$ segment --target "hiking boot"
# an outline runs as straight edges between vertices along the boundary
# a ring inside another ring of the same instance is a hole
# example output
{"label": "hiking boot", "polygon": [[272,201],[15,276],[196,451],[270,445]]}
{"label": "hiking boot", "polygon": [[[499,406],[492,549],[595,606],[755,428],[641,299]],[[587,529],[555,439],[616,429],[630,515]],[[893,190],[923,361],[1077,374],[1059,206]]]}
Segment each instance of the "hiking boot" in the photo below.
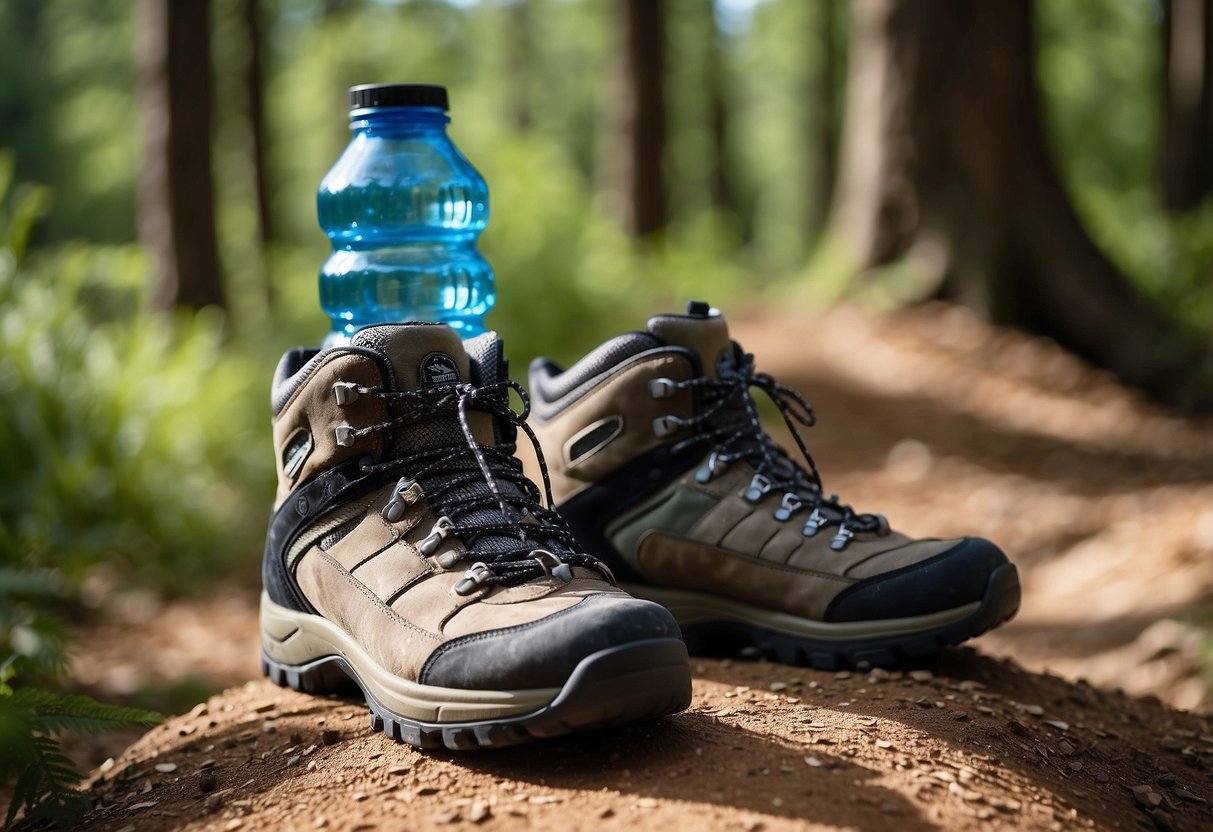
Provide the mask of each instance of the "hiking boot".
{"label": "hiking boot", "polygon": [[[279,483],[264,556],[261,617],[263,670],[275,683],[306,691],[329,691],[353,679],[370,705],[372,727],[416,746],[457,749],[509,745],[538,737],[662,716],[687,707],[691,689],[686,650],[672,615],[655,603],[632,598],[618,588],[604,563],[581,551],[565,523],[549,509],[513,454],[518,428],[524,428],[527,397],[506,375],[500,340],[491,332],[466,342],[446,325],[409,324],[371,327],[357,332],[348,347],[291,350],[281,360],[272,386],[273,428]],[[510,409],[510,390],[522,397],[523,413]]]}
{"label": "hiking boot", "polygon": [[[754,358],[730,339],[725,319],[705,304],[692,301],[686,314],[651,317],[646,331],[626,333],[608,341],[566,370],[543,358],[531,365],[532,424],[548,461],[557,508],[587,549],[604,560],[630,594],[663,603],[678,619],[691,652],[722,654],[754,646],[785,662],[823,668],[889,666],[974,637],[1013,616],[1021,597],[1016,569],[996,546],[981,538],[915,540],[892,530],[882,515],[857,512],[826,491],[796,425],[813,425],[813,412],[798,392],[755,370]],[[800,454],[789,455],[766,434],[759,420],[753,389],[771,398],[791,430]]]}

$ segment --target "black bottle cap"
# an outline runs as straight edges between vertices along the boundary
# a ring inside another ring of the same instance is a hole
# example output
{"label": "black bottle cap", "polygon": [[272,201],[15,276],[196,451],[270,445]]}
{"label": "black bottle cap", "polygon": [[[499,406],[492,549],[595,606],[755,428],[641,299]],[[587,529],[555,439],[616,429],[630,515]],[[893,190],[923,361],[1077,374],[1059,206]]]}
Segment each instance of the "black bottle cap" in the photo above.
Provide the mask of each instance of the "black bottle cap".
{"label": "black bottle cap", "polygon": [[437,107],[445,111],[449,109],[447,89],[443,86],[431,84],[367,84],[351,87],[348,96],[349,108],[351,112],[367,108],[394,107]]}

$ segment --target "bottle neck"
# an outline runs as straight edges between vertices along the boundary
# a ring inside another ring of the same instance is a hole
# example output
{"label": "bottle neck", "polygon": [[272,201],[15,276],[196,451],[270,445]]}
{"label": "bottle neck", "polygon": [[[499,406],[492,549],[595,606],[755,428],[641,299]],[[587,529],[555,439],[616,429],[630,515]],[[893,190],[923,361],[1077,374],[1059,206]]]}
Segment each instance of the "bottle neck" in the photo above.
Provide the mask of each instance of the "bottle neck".
{"label": "bottle neck", "polygon": [[367,108],[353,111],[350,115],[350,129],[355,132],[360,132],[370,135],[428,134],[443,135],[450,119],[440,107],[397,106],[395,107]]}

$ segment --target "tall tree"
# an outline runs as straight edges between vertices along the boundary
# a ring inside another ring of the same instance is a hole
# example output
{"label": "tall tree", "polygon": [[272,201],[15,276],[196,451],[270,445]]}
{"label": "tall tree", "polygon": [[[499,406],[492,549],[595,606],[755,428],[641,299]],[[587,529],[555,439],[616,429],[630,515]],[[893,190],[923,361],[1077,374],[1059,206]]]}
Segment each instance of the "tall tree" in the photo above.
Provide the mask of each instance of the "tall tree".
{"label": "tall tree", "polygon": [[616,0],[617,57],[615,86],[608,123],[613,135],[606,151],[607,189],[612,207],[624,228],[633,236],[643,236],[663,228],[668,218],[668,198],[662,159],[666,144],[665,101],[663,89],[665,48],[664,3],[659,0]]}
{"label": "tall tree", "polygon": [[729,110],[724,59],[723,34],[715,22],[715,0],[707,0],[706,11],[712,20],[711,35],[705,42],[705,82],[708,100],[708,124],[712,150],[710,178],[710,188],[713,205],[719,210],[731,213],[736,213],[736,199],[729,176]]}
{"label": "tall tree", "polygon": [[836,235],[850,244],[861,270],[903,257],[938,278],[942,293],[983,311],[995,322],[1016,325],[1048,336],[1160,399],[1186,406],[1213,407],[1208,347],[1177,325],[1174,317],[1148,300],[1127,281],[1084,231],[1052,160],[1043,125],[1034,70],[1033,4],[1024,0],[855,0],[840,180],[831,223]]}
{"label": "tall tree", "polygon": [[264,57],[264,31],[260,0],[241,0],[241,13],[247,44],[247,58],[245,66],[244,78],[250,147],[249,153],[253,169],[254,187],[260,238],[263,245],[276,237],[270,208],[266,143],[266,123],[264,102],[265,80]]}
{"label": "tall tree", "polygon": [[506,34],[512,117],[516,129],[521,133],[529,130],[533,121],[531,101],[535,72],[535,59],[532,10],[530,0],[517,0],[506,9]]}
{"label": "tall tree", "polygon": [[152,303],[161,308],[224,305],[214,218],[214,190],[211,178],[211,127],[212,119],[209,8],[207,1],[139,0],[137,7],[137,94],[142,112],[144,147],[138,182],[138,235],[156,259],[156,283]]}
{"label": "tall tree", "polygon": [[808,231],[815,235],[827,225],[838,168],[837,79],[836,66],[838,61],[836,0],[821,0],[813,6],[816,12],[812,21],[813,31],[809,33],[810,41],[817,45],[809,78],[808,93],[812,104],[809,130],[808,201]]}
{"label": "tall tree", "polygon": [[1162,160],[1162,203],[1169,212],[1181,212],[1192,209],[1213,193],[1213,0],[1166,0],[1164,7],[1164,50]]}

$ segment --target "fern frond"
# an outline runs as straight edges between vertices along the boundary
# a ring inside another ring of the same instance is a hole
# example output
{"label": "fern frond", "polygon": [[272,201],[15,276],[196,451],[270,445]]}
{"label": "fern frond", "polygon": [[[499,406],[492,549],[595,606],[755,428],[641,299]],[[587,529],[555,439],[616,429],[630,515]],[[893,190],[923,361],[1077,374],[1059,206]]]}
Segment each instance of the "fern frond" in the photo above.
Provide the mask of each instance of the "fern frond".
{"label": "fern frond", "polygon": [[150,727],[163,721],[162,715],[140,709],[114,706],[98,702],[86,696],[78,695],[59,696],[45,691],[23,688],[14,693],[11,699],[15,706],[28,709],[30,713],[30,723],[37,733],[55,734],[65,731],[84,733],[93,733],[136,725]]}
{"label": "fern frond", "polygon": [[68,820],[78,816],[91,807],[91,798],[75,789],[81,777],[69,759],[64,756],[53,739],[45,736],[32,736],[33,760],[17,777],[14,783],[10,804],[7,811],[5,825],[9,825],[23,807],[29,819]]}

